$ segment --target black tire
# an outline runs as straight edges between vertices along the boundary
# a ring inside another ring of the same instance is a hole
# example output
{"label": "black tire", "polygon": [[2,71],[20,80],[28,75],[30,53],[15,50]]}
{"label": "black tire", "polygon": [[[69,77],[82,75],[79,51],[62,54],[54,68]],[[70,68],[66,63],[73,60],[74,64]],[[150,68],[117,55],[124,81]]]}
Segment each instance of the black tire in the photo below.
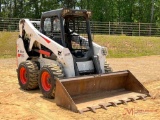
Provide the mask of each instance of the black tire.
{"label": "black tire", "polygon": [[104,67],[105,73],[109,73],[113,72],[112,68],[111,68],[107,62],[106,61]]}
{"label": "black tire", "polygon": [[17,70],[18,74],[18,79],[20,87],[25,90],[30,90],[38,88],[38,67],[36,63],[32,61],[27,60],[27,61],[20,63],[19,67],[18,68],[18,72]]}
{"label": "black tire", "polygon": [[55,64],[51,64],[53,65],[46,65],[42,67],[39,74],[39,78],[38,81],[39,87],[44,97],[49,98],[54,98],[55,96],[55,92],[56,82],[55,78],[57,77],[58,78],[63,78],[64,76],[63,72],[60,66]]}

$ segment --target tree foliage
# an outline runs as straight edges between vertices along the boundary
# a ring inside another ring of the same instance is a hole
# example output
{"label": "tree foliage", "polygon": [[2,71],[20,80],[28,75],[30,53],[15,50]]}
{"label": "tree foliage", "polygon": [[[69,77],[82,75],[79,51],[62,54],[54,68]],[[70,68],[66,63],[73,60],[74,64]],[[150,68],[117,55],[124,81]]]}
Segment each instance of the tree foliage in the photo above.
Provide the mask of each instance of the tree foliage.
{"label": "tree foliage", "polygon": [[87,9],[92,11],[92,20],[100,21],[104,21],[109,22],[107,21],[118,22],[149,22],[153,23],[157,22],[157,24],[160,20],[160,11],[159,13],[160,5],[160,0],[0,0],[0,17],[4,17],[33,18],[40,18],[42,12],[64,7],[67,8],[83,9]]}

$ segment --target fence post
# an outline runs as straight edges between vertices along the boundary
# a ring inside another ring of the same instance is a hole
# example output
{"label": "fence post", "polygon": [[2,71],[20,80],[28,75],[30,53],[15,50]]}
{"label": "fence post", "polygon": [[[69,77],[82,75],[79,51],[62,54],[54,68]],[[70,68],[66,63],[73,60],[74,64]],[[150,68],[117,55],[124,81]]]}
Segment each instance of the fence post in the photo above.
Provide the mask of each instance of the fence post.
{"label": "fence post", "polygon": [[121,31],[121,35],[123,35],[124,34],[123,29],[123,24],[124,23],[120,22]]}
{"label": "fence post", "polygon": [[152,32],[152,23],[150,23],[149,26],[149,36],[151,36]]}
{"label": "fence post", "polygon": [[139,37],[141,35],[140,32],[141,26],[140,25],[140,21],[139,24]]}
{"label": "fence post", "polygon": [[110,20],[109,22],[109,36],[110,34]]}

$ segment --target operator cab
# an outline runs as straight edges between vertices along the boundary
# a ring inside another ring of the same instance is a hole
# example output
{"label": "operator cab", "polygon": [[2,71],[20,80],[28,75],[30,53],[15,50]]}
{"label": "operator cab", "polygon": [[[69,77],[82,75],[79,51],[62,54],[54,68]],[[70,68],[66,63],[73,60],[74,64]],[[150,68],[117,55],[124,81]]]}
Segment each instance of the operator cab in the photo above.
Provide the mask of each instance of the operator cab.
{"label": "operator cab", "polygon": [[82,16],[76,16],[72,15],[74,16],[67,16],[64,18],[65,24],[64,23],[65,33],[65,39],[66,47],[70,49],[71,52],[75,57],[80,58],[84,57],[86,53],[90,48],[88,40],[88,36],[86,28],[86,21],[84,17]]}
{"label": "operator cab", "polygon": [[[91,38],[90,28],[89,23],[90,12],[89,12],[85,10],[78,10],[62,9],[58,9],[60,10],[55,10],[43,13],[41,20],[41,30],[43,34],[44,34],[59,44],[69,49],[74,57],[77,58],[83,58],[88,56],[87,53],[89,51],[92,45]],[[91,52],[88,53],[89,55]]]}
{"label": "operator cab", "polygon": [[42,14],[41,23],[41,31],[46,35],[59,44],[69,49],[72,55],[74,63],[75,74],[76,76],[86,74],[102,73],[100,66],[98,55],[94,55],[94,51],[93,49],[91,33],[90,26],[90,22],[91,12],[90,12],[86,10],[81,10],[63,9],[57,9],[59,10],[54,10],[46,12]]}

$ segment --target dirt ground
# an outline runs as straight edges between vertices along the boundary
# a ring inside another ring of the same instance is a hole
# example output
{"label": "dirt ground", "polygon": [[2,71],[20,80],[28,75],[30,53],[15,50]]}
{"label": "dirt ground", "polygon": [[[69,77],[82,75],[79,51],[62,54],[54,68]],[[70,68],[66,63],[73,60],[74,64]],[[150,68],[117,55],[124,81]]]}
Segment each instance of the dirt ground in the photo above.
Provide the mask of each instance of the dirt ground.
{"label": "dirt ground", "polygon": [[0,59],[0,119],[9,120],[30,120],[34,119],[43,120],[70,120],[74,119],[79,120],[83,119],[86,120],[103,120],[112,119],[119,120],[123,119],[128,120],[160,120],[160,56],[148,56],[150,57],[127,58],[112,58],[108,59],[108,61],[112,67],[114,71],[123,70],[129,69],[144,85],[150,92],[153,96],[149,98],[146,101],[138,100],[136,104],[131,102],[127,105],[118,105],[118,107],[109,107],[108,110],[100,109],[96,110],[96,113],[90,112],[86,112],[83,114],[74,113],[65,109],[61,108],[56,105],[54,100],[49,100],[44,98],[41,94],[39,90],[29,91],[24,91],[19,88],[16,72],[16,58],[8,59]]}

